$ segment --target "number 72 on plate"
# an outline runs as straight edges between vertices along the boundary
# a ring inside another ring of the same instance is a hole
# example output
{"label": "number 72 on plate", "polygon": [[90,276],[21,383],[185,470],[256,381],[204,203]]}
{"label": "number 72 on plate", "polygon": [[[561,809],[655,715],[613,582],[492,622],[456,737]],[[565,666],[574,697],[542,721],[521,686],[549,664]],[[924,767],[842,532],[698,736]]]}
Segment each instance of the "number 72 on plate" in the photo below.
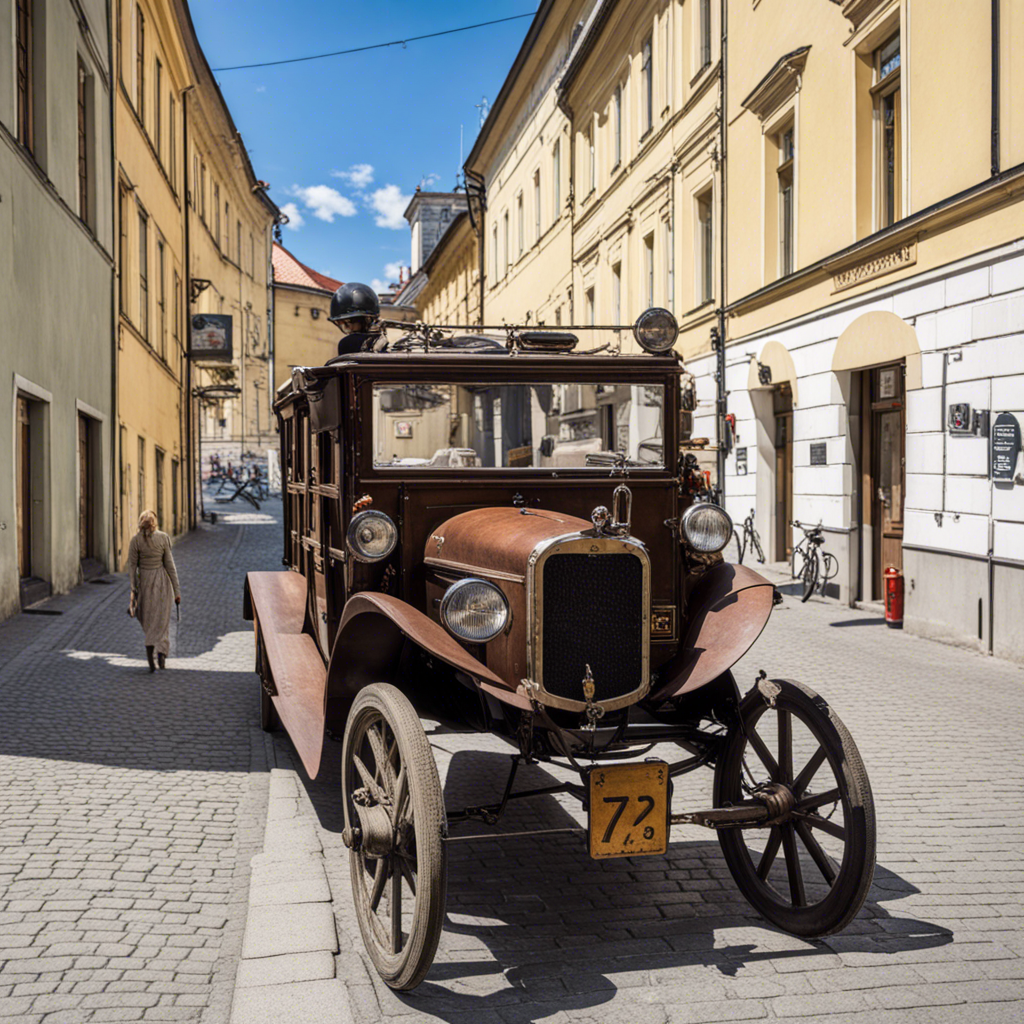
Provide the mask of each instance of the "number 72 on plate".
{"label": "number 72 on plate", "polygon": [[591,857],[597,859],[632,856],[663,854],[667,851],[669,806],[669,781],[668,764],[660,761],[592,768],[589,774],[589,845]]}

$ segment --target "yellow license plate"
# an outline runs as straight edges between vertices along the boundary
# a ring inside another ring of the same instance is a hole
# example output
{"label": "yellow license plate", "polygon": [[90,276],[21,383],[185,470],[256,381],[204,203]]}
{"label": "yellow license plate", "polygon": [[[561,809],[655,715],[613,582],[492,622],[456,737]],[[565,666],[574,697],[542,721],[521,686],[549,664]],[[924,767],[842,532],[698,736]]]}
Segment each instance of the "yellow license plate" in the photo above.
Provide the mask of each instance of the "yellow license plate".
{"label": "yellow license plate", "polygon": [[591,857],[596,859],[663,854],[667,851],[669,806],[669,774],[666,762],[652,762],[592,768],[589,777],[589,836]]}

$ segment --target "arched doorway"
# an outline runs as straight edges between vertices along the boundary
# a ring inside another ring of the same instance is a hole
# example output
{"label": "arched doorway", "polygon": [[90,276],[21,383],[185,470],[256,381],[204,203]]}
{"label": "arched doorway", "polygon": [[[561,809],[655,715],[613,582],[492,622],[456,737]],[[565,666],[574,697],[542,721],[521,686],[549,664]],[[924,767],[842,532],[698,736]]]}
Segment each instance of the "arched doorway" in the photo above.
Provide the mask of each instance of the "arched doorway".
{"label": "arched doorway", "polygon": [[921,356],[915,330],[896,315],[878,310],[860,316],[839,337],[831,366],[847,395],[851,445],[855,459],[853,506],[855,522],[859,516],[860,564],[860,598],[874,601],[882,597],[882,575],[887,565],[902,569],[905,490],[906,420],[906,392],[921,387]]}

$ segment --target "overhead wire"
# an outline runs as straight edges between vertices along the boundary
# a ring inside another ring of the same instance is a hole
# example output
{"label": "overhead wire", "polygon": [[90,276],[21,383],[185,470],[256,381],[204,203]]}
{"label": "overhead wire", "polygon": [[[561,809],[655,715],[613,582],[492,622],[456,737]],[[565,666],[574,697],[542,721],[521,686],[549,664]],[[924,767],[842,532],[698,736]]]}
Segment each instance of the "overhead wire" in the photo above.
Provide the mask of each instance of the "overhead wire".
{"label": "overhead wire", "polygon": [[303,62],[397,46],[404,46],[408,43],[454,34],[534,16],[537,12],[533,11],[520,14],[455,28],[391,41],[325,53],[285,59],[222,67],[211,69],[216,73],[243,69],[260,68]]}

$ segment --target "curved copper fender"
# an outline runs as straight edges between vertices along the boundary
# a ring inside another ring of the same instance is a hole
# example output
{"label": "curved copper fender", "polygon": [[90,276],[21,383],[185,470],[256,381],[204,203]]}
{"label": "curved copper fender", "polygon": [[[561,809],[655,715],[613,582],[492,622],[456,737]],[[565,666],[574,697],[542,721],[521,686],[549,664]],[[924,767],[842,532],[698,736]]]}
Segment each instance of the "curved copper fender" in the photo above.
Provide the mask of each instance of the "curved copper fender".
{"label": "curved copper fender", "polygon": [[648,700],[656,702],[683,695],[717,678],[743,656],[760,635],[772,611],[774,590],[771,583],[745,566],[720,563],[705,573],[692,592],[686,609],[688,628],[677,655],[659,670],[661,683]]}
{"label": "curved copper fender", "polygon": [[352,596],[346,603],[328,667],[325,711],[330,719],[343,720],[357,693],[371,683],[391,680],[395,674],[405,640],[409,640],[431,655],[471,677],[485,691],[501,701],[522,710],[530,710],[529,700],[510,689],[502,679],[469,653],[437,623],[422,612],[393,596],[375,592],[361,592]]}

